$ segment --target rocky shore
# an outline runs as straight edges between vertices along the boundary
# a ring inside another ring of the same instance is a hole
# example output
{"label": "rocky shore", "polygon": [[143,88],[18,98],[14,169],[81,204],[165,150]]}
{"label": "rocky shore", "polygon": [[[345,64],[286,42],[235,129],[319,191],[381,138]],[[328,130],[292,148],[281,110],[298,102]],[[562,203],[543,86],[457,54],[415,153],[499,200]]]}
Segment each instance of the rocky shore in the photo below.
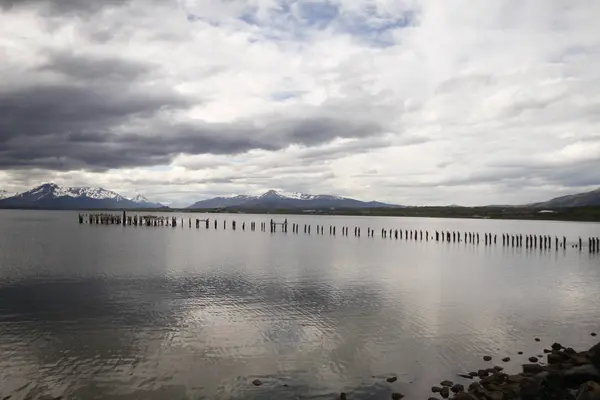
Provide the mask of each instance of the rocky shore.
{"label": "rocky shore", "polygon": [[[432,392],[444,399],[451,398],[457,400],[511,400],[515,399],[532,400],[600,400],[600,343],[585,351],[578,352],[571,348],[566,348],[555,342],[550,348],[544,350],[546,361],[545,365],[538,357],[530,357],[530,364],[523,364],[521,373],[511,375],[503,372],[504,368],[500,366],[493,367],[459,375],[460,377],[475,380],[466,387],[459,383],[455,383],[449,380],[441,382],[438,386],[432,387]],[[484,361],[492,361],[492,356],[485,356]],[[507,357],[500,360],[507,362],[511,360]],[[429,400],[440,400],[435,397],[430,397]]]}

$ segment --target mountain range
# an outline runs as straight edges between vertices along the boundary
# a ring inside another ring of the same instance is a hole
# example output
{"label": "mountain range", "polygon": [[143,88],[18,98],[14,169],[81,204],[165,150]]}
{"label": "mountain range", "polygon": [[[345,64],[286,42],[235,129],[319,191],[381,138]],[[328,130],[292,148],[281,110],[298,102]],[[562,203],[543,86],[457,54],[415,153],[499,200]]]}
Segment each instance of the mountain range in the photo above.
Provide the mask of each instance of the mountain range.
{"label": "mountain range", "polygon": [[570,207],[593,206],[600,206],[600,188],[593,191],[558,197],[552,199],[544,202],[530,204],[527,206],[538,208],[565,208]]}
{"label": "mountain range", "polygon": [[[22,193],[11,193],[0,189],[0,208],[78,209],[112,209],[169,208],[164,205],[150,200],[141,194],[131,197],[127,197],[112,191],[96,187],[72,187],[60,186],[54,183],[45,183]],[[331,195],[318,195],[270,190],[259,196],[243,195],[223,196],[199,201],[191,205],[186,209],[224,209],[247,210],[292,209],[308,210],[312,209],[351,208],[370,208],[403,207],[402,206],[373,201],[362,201],[350,198]],[[504,206],[513,207],[545,208],[549,209],[586,206],[600,206],[600,188],[589,192],[558,197],[547,201],[518,206]]]}
{"label": "mountain range", "polygon": [[0,192],[0,208],[29,208],[52,209],[110,209],[133,208],[164,208],[162,204],[150,201],[140,194],[132,198],[128,198],[117,193],[102,188],[86,187],[70,187],[60,186],[54,183],[46,183],[21,193],[11,194],[4,191]]}
{"label": "mountain range", "polygon": [[280,191],[270,190],[259,196],[239,195],[227,197],[220,197],[199,201],[186,208],[191,209],[233,208],[252,209],[272,209],[277,208],[292,209],[356,208],[398,207],[400,206],[373,201],[366,202],[348,198],[330,195],[315,195],[300,193],[288,193]]}

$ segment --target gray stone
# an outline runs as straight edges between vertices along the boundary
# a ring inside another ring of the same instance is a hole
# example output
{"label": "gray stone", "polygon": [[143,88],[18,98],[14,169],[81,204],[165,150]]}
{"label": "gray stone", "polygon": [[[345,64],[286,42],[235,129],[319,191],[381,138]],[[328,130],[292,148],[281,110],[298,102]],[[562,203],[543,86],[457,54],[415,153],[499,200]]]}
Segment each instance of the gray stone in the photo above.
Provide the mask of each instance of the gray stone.
{"label": "gray stone", "polygon": [[487,355],[483,357],[483,360],[486,361],[491,361],[492,359],[492,357],[488,355]]}
{"label": "gray stone", "polygon": [[258,379],[256,379],[252,381],[252,384],[256,386],[258,386],[262,385],[262,382]]}
{"label": "gray stone", "polygon": [[558,354],[554,353],[550,353],[549,355],[548,353],[547,359],[549,364],[557,364],[562,362],[563,360],[563,358]]}
{"label": "gray stone", "polygon": [[551,348],[556,351],[558,351],[562,349],[564,347],[560,344],[555,342],[555,343],[552,344]]}
{"label": "gray stone", "polygon": [[451,389],[452,392],[455,393],[463,392],[464,390],[464,386],[461,384],[455,384]]}
{"label": "gray stone", "polygon": [[451,387],[455,384],[453,382],[448,380],[445,380],[440,383],[442,385],[440,386],[447,387]]}
{"label": "gray stone", "polygon": [[398,378],[396,377],[390,377],[385,380],[389,383],[392,383],[396,381],[397,381]]}
{"label": "gray stone", "polygon": [[435,393],[440,393],[442,389],[442,388],[437,386],[433,386],[431,389],[432,392]]}
{"label": "gray stone", "polygon": [[577,366],[565,371],[563,376],[565,384],[569,387],[579,386],[589,381],[600,382],[600,371],[592,365],[588,364],[589,365]]}
{"label": "gray stone", "polygon": [[464,392],[459,392],[452,398],[455,400],[476,400],[478,399],[471,394]]}
{"label": "gray stone", "polygon": [[391,398],[392,396],[392,400],[400,400],[405,397],[403,394],[396,392],[394,393],[392,393]]}
{"label": "gray stone", "polygon": [[590,381],[581,385],[578,391],[576,400],[600,400],[600,384]]}
{"label": "gray stone", "polygon": [[477,372],[469,372],[469,374],[471,377],[475,377],[479,375],[478,374]]}
{"label": "gray stone", "polygon": [[529,357],[529,359],[528,360],[533,363],[534,363],[538,362],[538,358],[536,357]]}
{"label": "gray stone", "polygon": [[502,359],[503,362],[507,362],[511,361],[510,357],[506,357]]}
{"label": "gray stone", "polygon": [[544,367],[538,364],[523,364],[522,367],[524,373],[529,374],[533,374],[545,371]]}
{"label": "gray stone", "polygon": [[467,379],[473,379],[473,376],[472,376],[468,374],[457,374],[457,376]]}
{"label": "gray stone", "polygon": [[441,396],[445,399],[447,399],[448,398],[450,394],[450,390],[449,387],[445,386],[444,386],[440,392]]}
{"label": "gray stone", "polygon": [[503,400],[504,394],[500,391],[489,391],[485,393],[486,398],[490,400]]}

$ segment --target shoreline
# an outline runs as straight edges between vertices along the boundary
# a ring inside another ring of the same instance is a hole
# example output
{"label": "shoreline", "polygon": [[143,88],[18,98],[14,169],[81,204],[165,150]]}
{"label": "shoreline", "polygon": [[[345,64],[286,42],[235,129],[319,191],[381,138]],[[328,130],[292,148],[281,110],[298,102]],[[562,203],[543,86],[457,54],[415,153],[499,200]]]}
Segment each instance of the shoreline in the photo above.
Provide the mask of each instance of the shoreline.
{"label": "shoreline", "polygon": [[[522,364],[522,372],[511,375],[503,372],[504,368],[498,365],[459,375],[465,381],[473,380],[468,386],[448,380],[443,381],[438,385],[431,388],[432,393],[441,397],[430,397],[429,400],[451,399],[462,400],[510,400],[514,399],[533,400],[600,400],[600,342],[588,350],[577,352],[572,348],[564,346],[558,343],[554,343],[550,346],[543,349],[544,358],[533,356],[529,357],[529,364]],[[483,362],[490,363],[495,359],[490,356],[483,356]],[[504,363],[511,362],[510,357],[505,357],[498,360]]]}
{"label": "shoreline", "polygon": [[[592,206],[544,210],[549,212],[540,213],[541,209],[508,207],[415,207],[393,208],[343,209],[327,209],[313,210],[291,209],[238,209],[234,208],[218,209],[156,208],[138,208],[124,209],[129,212],[164,213],[171,213],[234,214],[259,215],[293,215],[326,216],[373,217],[414,218],[436,218],[480,220],[546,221],[575,222],[600,222],[600,206]],[[68,209],[46,208],[0,208],[2,210],[43,211],[108,211],[117,212],[123,209],[95,208]]]}

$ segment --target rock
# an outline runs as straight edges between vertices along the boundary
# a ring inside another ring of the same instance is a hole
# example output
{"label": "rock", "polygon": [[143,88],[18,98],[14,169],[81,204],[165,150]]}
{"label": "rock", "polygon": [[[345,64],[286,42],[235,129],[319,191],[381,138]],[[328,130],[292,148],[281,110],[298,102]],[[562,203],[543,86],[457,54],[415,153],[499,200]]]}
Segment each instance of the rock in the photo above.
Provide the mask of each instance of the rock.
{"label": "rock", "polygon": [[455,400],[476,400],[478,399],[471,394],[464,392],[459,392],[452,398]]}
{"label": "rock", "polygon": [[530,357],[528,360],[533,363],[534,363],[538,362],[538,358],[536,357]]}
{"label": "rock", "polygon": [[483,389],[480,383],[476,382],[474,382],[470,384],[468,390],[470,392],[479,392]]}
{"label": "rock", "polygon": [[593,337],[597,336],[598,335],[594,332],[592,332],[591,335]]}
{"label": "rock", "polygon": [[524,377],[520,375],[511,375],[507,376],[507,382],[512,383],[521,383],[524,379]]}
{"label": "rock", "polygon": [[567,348],[563,350],[565,351],[564,352],[569,355],[573,355],[578,353],[572,348]]}
{"label": "rock", "polygon": [[564,382],[568,387],[572,387],[579,386],[589,381],[593,381],[600,382],[600,371],[592,365],[588,364],[589,365],[577,366],[565,371],[563,376]]}
{"label": "rock", "polygon": [[585,365],[590,363],[589,359],[587,357],[578,354],[571,357],[571,360],[574,365],[577,366]]}
{"label": "rock", "polygon": [[442,390],[442,388],[437,386],[433,386],[431,389],[432,392],[435,393],[440,393]]}
{"label": "rock", "polygon": [[469,372],[469,374],[471,377],[475,377],[479,375],[478,374],[477,372]]}
{"label": "rock", "polygon": [[600,400],[600,384],[590,381],[581,385],[578,391],[577,400]]}
{"label": "rock", "polygon": [[551,348],[556,351],[558,351],[562,349],[564,347],[560,344],[555,342],[555,343],[552,344]]}
{"label": "rock", "polygon": [[491,361],[492,359],[492,357],[487,355],[483,357],[483,360],[486,361]]}
{"label": "rock", "polygon": [[448,398],[450,394],[450,390],[449,387],[445,386],[444,386],[441,391],[440,393],[443,398],[446,399]]}
{"label": "rock", "polygon": [[498,372],[500,372],[504,370],[504,368],[500,366],[494,366],[493,369]]}
{"label": "rock", "polygon": [[534,374],[539,373],[545,371],[544,367],[538,364],[524,364],[522,365],[523,373],[530,374]]}
{"label": "rock", "polygon": [[453,382],[448,380],[445,380],[440,383],[442,385],[440,386],[447,387],[451,387],[455,384]]}
{"label": "rock", "polygon": [[558,364],[562,362],[563,360],[563,358],[558,354],[554,353],[550,353],[549,355],[548,353],[547,359],[549,364]]}
{"label": "rock", "polygon": [[498,383],[502,382],[503,378],[499,375],[497,374],[493,374],[495,375],[491,375],[481,380],[480,383],[483,385],[485,385],[493,383]]}
{"label": "rock", "polygon": [[396,392],[394,393],[392,393],[392,400],[400,400],[405,397],[403,394]]}
{"label": "rock", "polygon": [[507,362],[511,361],[510,357],[506,357],[502,359],[503,362]]}
{"label": "rock", "polygon": [[538,342],[542,341],[538,338],[533,339],[537,342]]}
{"label": "rock", "polygon": [[519,355],[523,355],[524,353],[521,351],[518,352]]}
{"label": "rock", "polygon": [[396,377],[390,377],[385,380],[389,383],[392,383],[396,381],[397,381],[398,378]]}
{"label": "rock", "polygon": [[262,384],[262,382],[258,379],[256,379],[252,381],[252,384],[256,386],[261,386]]}
{"label": "rock", "polygon": [[537,398],[540,391],[540,382],[542,381],[535,379],[530,380],[524,380],[521,384],[521,395],[522,399],[532,399]]}
{"label": "rock", "polygon": [[346,393],[342,392],[340,395],[340,400],[346,400],[347,396],[346,398]]}
{"label": "rock", "polygon": [[552,350],[548,349],[543,349],[544,354],[547,354],[552,352]]}
{"label": "rock", "polygon": [[600,343],[598,343],[589,350],[588,353],[592,364],[598,368],[600,368]]}
{"label": "rock", "polygon": [[479,370],[478,371],[478,376],[483,378],[484,377],[488,376],[489,374],[489,372],[487,370],[481,369]]}
{"label": "rock", "polygon": [[503,400],[503,398],[504,396],[502,392],[498,391],[489,391],[485,393],[485,397],[490,400]]}
{"label": "rock", "polygon": [[455,384],[451,389],[452,392],[455,393],[463,392],[464,390],[464,386],[461,384]]}
{"label": "rock", "polygon": [[457,374],[457,376],[467,379],[473,379],[473,376],[472,376],[468,374]]}

